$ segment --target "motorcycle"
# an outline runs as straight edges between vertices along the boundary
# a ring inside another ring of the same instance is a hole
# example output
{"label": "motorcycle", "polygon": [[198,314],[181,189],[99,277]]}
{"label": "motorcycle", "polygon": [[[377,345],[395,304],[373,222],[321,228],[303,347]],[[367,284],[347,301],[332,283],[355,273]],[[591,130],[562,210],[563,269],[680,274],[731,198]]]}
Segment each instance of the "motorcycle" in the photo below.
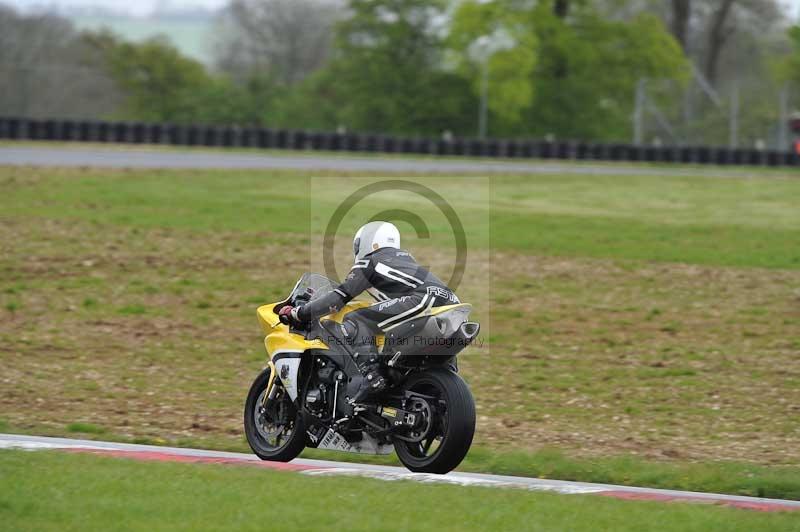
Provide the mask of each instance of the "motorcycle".
{"label": "motorcycle", "polygon": [[469,450],[475,430],[475,403],[468,386],[458,374],[457,354],[477,337],[480,325],[467,320],[472,305],[462,303],[430,308],[426,313],[375,339],[381,356],[383,371],[390,385],[376,397],[362,403],[352,401],[363,379],[353,356],[353,346],[341,325],[349,312],[368,306],[366,302],[352,301],[339,311],[297,328],[282,324],[277,314],[284,305],[298,306],[323,296],[336,288],[330,280],[320,274],[304,274],[287,299],[259,307],[256,313],[265,333],[265,347],[269,358],[266,368],[257,376],[248,393],[244,410],[244,427],[248,442],[254,453],[263,460],[287,462],[298,456],[305,447],[368,454],[389,454],[394,450],[402,463],[411,471],[444,474],[458,466]]}

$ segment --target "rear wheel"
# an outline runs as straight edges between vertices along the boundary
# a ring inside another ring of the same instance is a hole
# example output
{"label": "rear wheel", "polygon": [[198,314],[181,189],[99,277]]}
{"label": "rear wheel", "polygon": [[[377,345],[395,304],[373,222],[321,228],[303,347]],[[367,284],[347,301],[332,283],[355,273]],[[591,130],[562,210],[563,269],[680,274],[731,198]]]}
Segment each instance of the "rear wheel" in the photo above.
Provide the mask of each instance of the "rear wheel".
{"label": "rear wheel", "polygon": [[401,462],[411,471],[444,474],[458,466],[466,455],[471,445],[475,428],[475,409],[474,400],[468,386],[458,374],[444,369],[435,369],[411,376],[403,389],[419,395],[409,400],[406,408],[416,412],[422,421],[415,430],[395,437],[394,442],[395,449]]}
{"label": "rear wheel", "polygon": [[244,412],[244,427],[247,440],[253,452],[263,460],[287,462],[298,456],[305,446],[306,440],[305,428],[301,417],[291,399],[278,379],[274,380],[272,398],[265,402],[264,399],[271,370],[267,368],[254,380],[247,397]]}

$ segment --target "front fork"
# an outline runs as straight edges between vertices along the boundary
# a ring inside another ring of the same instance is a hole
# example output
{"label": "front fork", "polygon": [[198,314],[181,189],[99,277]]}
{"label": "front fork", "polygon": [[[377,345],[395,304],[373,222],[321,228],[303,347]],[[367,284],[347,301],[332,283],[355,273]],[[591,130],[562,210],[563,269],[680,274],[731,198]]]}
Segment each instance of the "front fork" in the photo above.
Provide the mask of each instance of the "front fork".
{"label": "front fork", "polygon": [[274,363],[270,359],[267,365],[270,370],[270,373],[265,391],[262,402],[262,408],[265,408],[268,400],[272,399],[276,390],[274,384],[276,373],[276,369]]}

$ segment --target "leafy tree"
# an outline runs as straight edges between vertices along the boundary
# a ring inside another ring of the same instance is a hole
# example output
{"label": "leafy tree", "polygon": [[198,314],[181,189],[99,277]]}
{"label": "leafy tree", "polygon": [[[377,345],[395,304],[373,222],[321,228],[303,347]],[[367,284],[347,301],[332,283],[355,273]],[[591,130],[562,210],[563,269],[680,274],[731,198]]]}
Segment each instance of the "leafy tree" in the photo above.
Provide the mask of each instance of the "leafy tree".
{"label": "leafy tree", "polygon": [[331,99],[339,104],[338,119],[341,124],[353,129],[400,134],[438,134],[445,130],[461,132],[474,129],[476,105],[467,81],[455,73],[441,69],[444,49],[443,29],[447,4],[444,0],[351,0],[349,7],[351,16],[338,25],[336,33],[336,55],[326,75]]}
{"label": "leafy tree", "polygon": [[84,41],[98,51],[107,71],[126,96],[122,117],[140,120],[174,122],[195,121],[203,112],[204,98],[219,91],[220,87],[199,62],[184,56],[164,38],[154,38],[141,43],[126,42],[107,32],[84,34]]}
{"label": "leafy tree", "polygon": [[537,35],[532,29],[533,22],[529,11],[519,8],[519,2],[512,0],[504,0],[486,3],[478,0],[469,0],[462,3],[453,16],[448,42],[455,51],[460,73],[470,81],[474,94],[478,96],[481,90],[482,68],[486,68],[490,89],[488,93],[488,106],[495,116],[506,124],[518,126],[522,116],[520,110],[527,108],[534,99],[533,71],[536,65],[539,45]]}
{"label": "leafy tree", "polygon": [[634,95],[638,81],[643,78],[662,79],[686,79],[687,67],[680,47],[656,17],[641,14],[628,21],[617,21],[601,18],[590,6],[574,9],[569,18],[562,18],[540,4],[535,10],[537,23],[534,28],[542,45],[539,67],[535,73],[536,92],[539,97],[527,118],[535,134],[553,134],[564,137],[612,140],[629,137]]}
{"label": "leafy tree", "polygon": [[800,83],[800,26],[795,25],[788,29],[787,34],[790,40],[792,48],[790,53],[775,63],[774,67],[778,77],[782,81],[788,81]]}
{"label": "leafy tree", "polygon": [[188,114],[175,118],[180,122],[190,122],[226,125],[234,124],[243,125],[263,125],[263,113],[261,105],[264,99],[259,93],[249,90],[249,86],[241,87],[225,77],[212,77],[208,83],[197,87],[192,91],[187,91],[185,106]]}
{"label": "leafy tree", "polygon": [[[468,0],[461,3],[454,16],[449,41],[458,54],[461,64],[473,67],[462,70],[463,74],[473,80],[473,87],[478,88],[480,76],[472,48],[483,35],[496,47],[488,62],[490,83],[489,104],[495,123],[492,134],[572,137],[603,139],[628,136],[633,95],[638,80],[645,77],[683,78],[686,66],[680,49],[655,17],[640,14],[632,17],[613,17],[595,5],[584,0],[553,0],[537,2],[514,0]],[[624,2],[613,2],[618,10]]]}

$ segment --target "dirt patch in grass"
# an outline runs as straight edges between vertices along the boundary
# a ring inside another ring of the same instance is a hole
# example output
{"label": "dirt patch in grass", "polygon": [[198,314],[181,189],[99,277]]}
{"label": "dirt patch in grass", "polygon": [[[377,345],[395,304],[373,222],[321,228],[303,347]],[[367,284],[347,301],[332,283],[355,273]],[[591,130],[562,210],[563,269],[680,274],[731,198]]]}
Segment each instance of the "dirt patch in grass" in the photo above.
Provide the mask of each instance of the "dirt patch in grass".
{"label": "dirt patch in grass", "polygon": [[[487,348],[463,355],[461,370],[475,392],[479,412],[477,443],[495,447],[532,449],[555,447],[584,456],[630,453],[669,460],[734,459],[765,463],[797,463],[800,450],[800,271],[722,268],[584,259],[556,259],[505,253],[492,256],[493,287],[475,313],[492,325],[486,331]],[[248,386],[264,363],[262,337],[254,315],[257,305],[280,298],[309,262],[304,246],[286,245],[286,234],[217,232],[198,235],[190,231],[111,227],[76,221],[42,221],[36,224],[0,220],[0,364],[0,416],[12,426],[63,433],[68,424],[90,424],[127,438],[206,438],[241,441],[241,406]],[[434,266],[445,257],[432,256]]]}
{"label": "dirt patch in grass", "polygon": [[674,264],[617,263],[609,261],[567,260],[497,255],[494,264],[503,264],[516,275],[506,277],[498,267],[494,287],[492,368],[479,371],[474,358],[465,357],[464,366],[473,386],[484,391],[479,410],[486,428],[484,436],[501,444],[517,445],[520,441],[571,448],[587,454],[634,453],[649,457],[684,459],[732,458],[781,463],[797,462],[800,432],[800,273],[792,271],[716,268]]}
{"label": "dirt patch in grass", "polygon": [[3,374],[0,378],[0,411],[10,413],[9,422],[23,427],[38,424],[62,426],[69,422],[93,422],[125,436],[185,435],[210,431],[239,435],[238,405],[242,392],[264,362],[263,346],[255,316],[255,307],[285,291],[297,271],[304,270],[306,256],[270,244],[270,234],[250,235],[243,244],[233,235],[221,235],[217,238],[199,238],[191,234],[176,235],[169,231],[127,232],[93,227],[89,224],[45,222],[39,225],[0,223],[0,239],[3,243],[1,298],[19,303],[19,311],[4,313],[1,326]]}

